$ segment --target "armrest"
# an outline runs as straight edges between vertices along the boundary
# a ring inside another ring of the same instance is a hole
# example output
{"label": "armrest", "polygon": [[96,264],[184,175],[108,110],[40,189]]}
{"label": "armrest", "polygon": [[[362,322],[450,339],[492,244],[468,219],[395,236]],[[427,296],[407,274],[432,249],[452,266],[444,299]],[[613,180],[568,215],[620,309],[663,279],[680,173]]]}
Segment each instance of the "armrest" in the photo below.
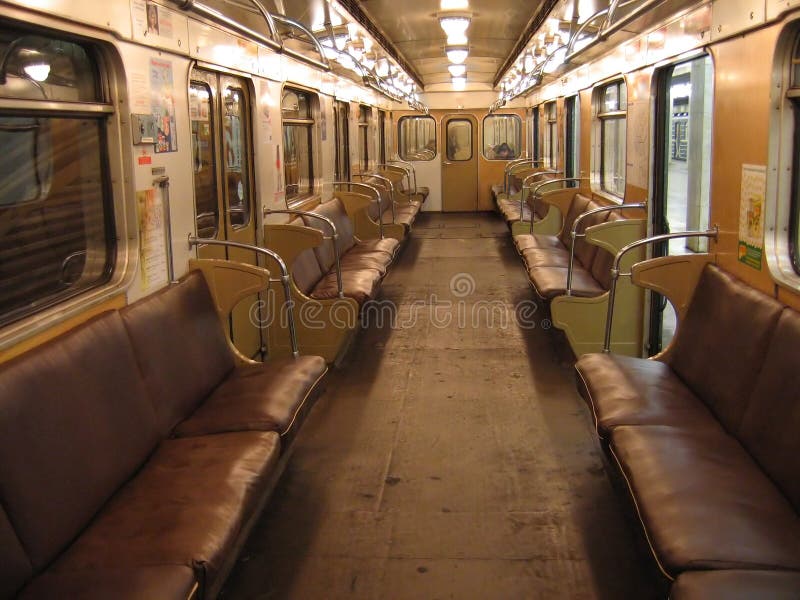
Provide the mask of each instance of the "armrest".
{"label": "armrest", "polygon": [[269,271],[261,267],[232,261],[216,259],[189,259],[189,270],[198,270],[203,274],[209,289],[229,347],[240,364],[256,364],[256,362],[241,354],[233,342],[229,322],[230,315],[234,308],[242,299],[268,289],[271,281]]}
{"label": "armrest", "polygon": [[[631,279],[634,284],[656,292],[667,298],[674,308],[676,313],[678,327],[684,318],[695,289],[706,264],[716,262],[715,255],[703,253],[658,257],[634,264],[631,268]],[[662,360],[671,352],[672,343],[664,349],[655,358]]]}
{"label": "armrest", "polygon": [[322,232],[314,228],[297,224],[264,224],[264,237],[266,246],[273,250],[283,258],[290,271],[298,255],[307,249],[312,249],[324,243],[324,237]]}

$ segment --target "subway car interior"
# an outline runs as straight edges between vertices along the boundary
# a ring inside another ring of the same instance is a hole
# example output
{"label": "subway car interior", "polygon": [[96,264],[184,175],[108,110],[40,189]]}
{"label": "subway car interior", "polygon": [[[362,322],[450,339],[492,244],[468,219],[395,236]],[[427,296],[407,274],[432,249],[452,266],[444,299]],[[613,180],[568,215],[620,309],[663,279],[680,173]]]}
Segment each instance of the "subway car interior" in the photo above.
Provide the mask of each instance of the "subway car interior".
{"label": "subway car interior", "polygon": [[799,600],[800,590],[800,0],[0,0],[0,599],[160,600],[253,599],[546,599]]}

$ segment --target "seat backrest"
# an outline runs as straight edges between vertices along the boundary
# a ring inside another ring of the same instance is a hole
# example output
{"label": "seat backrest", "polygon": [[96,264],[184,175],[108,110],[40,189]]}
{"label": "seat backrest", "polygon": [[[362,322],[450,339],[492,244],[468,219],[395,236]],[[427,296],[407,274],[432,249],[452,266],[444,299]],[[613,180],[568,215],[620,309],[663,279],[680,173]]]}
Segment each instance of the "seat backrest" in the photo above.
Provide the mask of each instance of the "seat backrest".
{"label": "seat backrest", "polygon": [[162,435],[166,435],[181,421],[188,417],[234,367],[234,357],[229,347],[204,277],[200,271],[192,271],[179,281],[125,308],[121,312],[148,390],[154,403]]}
{"label": "seat backrest", "polygon": [[[340,257],[344,255],[355,244],[353,224],[350,220],[342,203],[337,197],[317,206],[313,212],[321,216],[329,218],[334,224],[338,236],[337,245]],[[324,240],[322,244],[314,248],[315,255],[323,272],[328,272],[333,266],[335,262],[335,254],[330,240]],[[322,220],[303,215],[302,219],[305,225],[321,231],[325,237],[330,237],[332,233],[330,226]]]}
{"label": "seat backrest", "polygon": [[800,514],[800,423],[800,402],[798,398],[800,383],[800,313],[786,307],[781,315],[770,343],[762,368],[742,419],[739,438],[751,454],[789,499]]}
{"label": "seat backrest", "polygon": [[323,274],[320,268],[319,262],[313,250],[309,248],[298,254],[292,266],[291,273],[293,281],[299,290],[304,294],[308,295],[317,283],[322,278]]}
{"label": "seat backrest", "polygon": [[[583,236],[576,239],[575,253],[575,257],[583,266],[586,270],[591,270],[593,261],[598,250],[597,246],[588,242]],[[605,222],[609,215],[609,211],[604,211],[586,217],[581,219],[576,233],[583,234],[587,228]],[[601,207],[601,205],[592,201],[587,206],[587,211],[594,210]]]}
{"label": "seat backrest", "polygon": [[[591,273],[593,277],[605,290],[609,290],[611,285],[611,275],[610,270],[613,265],[614,257],[611,253],[603,248],[597,247],[596,252],[591,265]],[[618,211],[607,213],[608,216],[606,222],[618,221],[622,219]]]}
{"label": "seat backrest", "polygon": [[33,568],[27,555],[2,506],[0,506],[0,598],[10,598],[33,576]]}
{"label": "seat backrest", "polygon": [[567,214],[564,218],[561,231],[559,234],[559,239],[568,249],[571,245],[571,232],[573,224],[578,215],[586,211],[591,199],[581,194],[575,194],[570,204]]}
{"label": "seat backrest", "polygon": [[667,361],[680,378],[708,405],[726,429],[734,435],[738,432],[747,403],[753,390],[774,330],[783,308],[777,301],[737,280],[714,265],[708,264],[702,273],[683,322],[679,324]]}
{"label": "seat backrest", "polygon": [[[156,417],[120,314],[114,311],[105,313],[43,345],[0,366],[0,494],[2,505],[36,573],[41,570],[76,537],[114,492],[134,474],[159,442]],[[6,547],[2,553],[4,562],[9,551]]]}

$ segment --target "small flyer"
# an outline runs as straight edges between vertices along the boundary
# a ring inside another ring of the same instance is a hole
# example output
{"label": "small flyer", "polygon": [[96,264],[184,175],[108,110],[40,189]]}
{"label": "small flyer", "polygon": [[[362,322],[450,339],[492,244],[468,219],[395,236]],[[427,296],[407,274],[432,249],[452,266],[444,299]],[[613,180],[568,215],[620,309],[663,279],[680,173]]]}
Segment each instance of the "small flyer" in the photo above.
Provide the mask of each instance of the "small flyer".
{"label": "small flyer", "polygon": [[155,147],[155,153],[173,152],[177,151],[176,114],[174,98],[173,73],[172,62],[165,60],[153,58],[150,61],[150,86],[152,113],[155,119],[157,135]]}
{"label": "small flyer", "polygon": [[739,226],[738,260],[754,269],[761,270],[764,244],[764,233],[763,212],[766,194],[766,166],[742,164],[742,169]]}
{"label": "small flyer", "polygon": [[167,256],[165,242],[165,225],[163,215],[163,205],[160,194],[154,187],[136,192],[139,223],[139,236],[140,270],[143,290],[147,291],[159,288],[168,283]]}

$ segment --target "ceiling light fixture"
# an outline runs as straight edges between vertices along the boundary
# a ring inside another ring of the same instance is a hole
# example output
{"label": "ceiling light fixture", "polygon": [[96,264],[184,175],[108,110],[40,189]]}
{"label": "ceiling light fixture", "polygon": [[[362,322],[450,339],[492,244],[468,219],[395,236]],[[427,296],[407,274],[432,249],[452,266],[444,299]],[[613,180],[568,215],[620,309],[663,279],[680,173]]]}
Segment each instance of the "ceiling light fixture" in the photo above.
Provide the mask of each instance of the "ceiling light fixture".
{"label": "ceiling light fixture", "polygon": [[465,45],[461,46],[446,46],[445,50],[449,61],[454,64],[462,64],[466,59],[469,53],[469,48]]}
{"label": "ceiling light fixture", "polygon": [[452,77],[460,77],[465,75],[466,71],[466,66],[462,64],[455,64],[447,66]]}
{"label": "ceiling light fixture", "polygon": [[454,90],[460,91],[465,89],[466,83],[466,79],[465,75],[460,77],[452,77],[451,79],[452,85]]}
{"label": "ceiling light fixture", "polygon": [[461,10],[468,9],[469,5],[467,0],[440,0],[440,8],[442,11],[455,10]]}
{"label": "ceiling light fixture", "polygon": [[460,36],[464,36],[466,31],[470,24],[471,19],[469,15],[465,14],[445,14],[439,16],[439,21],[440,25],[446,34],[448,38],[457,38]]}
{"label": "ceiling light fixture", "polygon": [[26,65],[24,68],[25,73],[32,79],[38,82],[44,82],[48,78],[51,66],[46,63],[35,63]]}

